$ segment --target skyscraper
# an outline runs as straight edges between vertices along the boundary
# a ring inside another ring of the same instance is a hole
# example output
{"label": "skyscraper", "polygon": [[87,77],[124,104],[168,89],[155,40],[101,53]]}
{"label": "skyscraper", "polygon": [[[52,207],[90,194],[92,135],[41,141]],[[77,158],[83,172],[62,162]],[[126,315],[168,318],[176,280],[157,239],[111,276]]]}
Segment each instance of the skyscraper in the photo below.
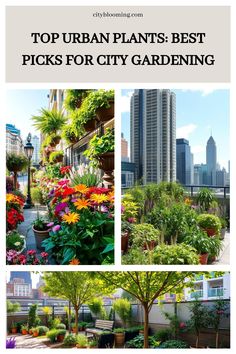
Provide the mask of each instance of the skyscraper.
{"label": "skyscraper", "polygon": [[177,178],[178,182],[179,182],[184,185],[188,185],[192,184],[192,160],[193,158],[191,153],[191,149],[189,145],[189,141],[185,139],[176,139],[176,164]]}
{"label": "skyscraper", "polygon": [[157,183],[161,181],[176,181],[176,103],[175,94],[169,90],[154,90],[135,90],[131,98],[130,120],[131,154],[131,162],[135,163],[135,181],[143,181],[143,184],[153,182]]}
{"label": "skyscraper", "polygon": [[32,159],[32,163],[36,165],[39,164],[40,160],[40,138],[37,136],[35,134],[32,138],[32,144],[34,148]]}
{"label": "skyscraper", "polygon": [[26,284],[30,284],[32,287],[32,283],[31,274],[29,271],[11,271],[10,276],[10,282],[12,282],[15,278],[19,279],[23,279]]}
{"label": "skyscraper", "polygon": [[216,185],[216,174],[217,156],[217,150],[215,141],[211,135],[207,142],[206,151],[206,156],[207,174],[208,184],[211,185]]}
{"label": "skyscraper", "polygon": [[128,150],[128,141],[124,138],[124,134],[122,132],[121,134],[121,160],[124,161],[128,162],[129,161]]}

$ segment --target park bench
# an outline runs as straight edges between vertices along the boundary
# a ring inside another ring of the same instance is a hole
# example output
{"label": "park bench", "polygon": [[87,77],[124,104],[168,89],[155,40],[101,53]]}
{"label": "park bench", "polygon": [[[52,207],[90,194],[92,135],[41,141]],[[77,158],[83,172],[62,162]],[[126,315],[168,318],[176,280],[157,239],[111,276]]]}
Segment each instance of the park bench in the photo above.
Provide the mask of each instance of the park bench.
{"label": "park bench", "polygon": [[99,336],[101,335],[103,331],[113,331],[114,321],[104,320],[97,320],[96,319],[94,328],[86,328],[85,331],[86,337],[89,334],[95,336]]}

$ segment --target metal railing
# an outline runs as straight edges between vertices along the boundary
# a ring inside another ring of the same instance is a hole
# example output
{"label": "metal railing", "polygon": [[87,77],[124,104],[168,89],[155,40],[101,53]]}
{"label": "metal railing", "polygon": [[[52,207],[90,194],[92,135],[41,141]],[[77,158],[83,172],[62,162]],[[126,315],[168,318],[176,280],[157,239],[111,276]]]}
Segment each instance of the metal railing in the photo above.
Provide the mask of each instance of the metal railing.
{"label": "metal railing", "polygon": [[196,290],[190,294],[190,298],[192,299],[196,299],[204,297],[203,296],[203,290]]}
{"label": "metal railing", "polygon": [[217,288],[212,288],[208,289],[208,297],[220,297],[224,295],[224,289],[221,287]]}

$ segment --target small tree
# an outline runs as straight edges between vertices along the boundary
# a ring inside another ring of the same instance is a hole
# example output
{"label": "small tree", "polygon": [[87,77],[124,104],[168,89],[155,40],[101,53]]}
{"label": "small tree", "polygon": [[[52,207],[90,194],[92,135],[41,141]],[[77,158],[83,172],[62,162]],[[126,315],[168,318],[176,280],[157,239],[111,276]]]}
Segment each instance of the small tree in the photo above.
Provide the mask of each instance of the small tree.
{"label": "small tree", "polygon": [[209,312],[209,324],[212,325],[216,333],[215,345],[217,349],[219,346],[219,331],[221,319],[226,316],[226,312],[228,309],[228,303],[227,303],[223,300],[219,300],[215,302],[213,307]]}
{"label": "small tree", "polygon": [[36,304],[32,304],[30,307],[28,314],[28,324],[29,328],[35,327],[39,325],[40,321],[40,320],[37,314],[38,305]]}
{"label": "small tree", "polygon": [[131,305],[128,299],[122,298],[115,300],[113,304],[113,308],[114,310],[118,315],[123,322],[126,327],[127,322],[131,319]]}
{"label": "small tree", "polygon": [[190,305],[191,317],[189,321],[188,320],[187,325],[195,331],[196,335],[196,348],[198,348],[199,344],[199,339],[202,328],[206,327],[209,320],[209,315],[207,310],[206,307],[204,307],[200,301],[195,301],[191,304]]}
{"label": "small tree", "polygon": [[101,315],[103,306],[104,304],[102,298],[93,298],[88,304],[88,306],[90,310],[96,317],[100,315]]}
{"label": "small tree", "polygon": [[52,313],[52,309],[49,307],[46,306],[42,308],[43,314],[44,312],[46,325],[48,327],[49,322],[49,318]]}

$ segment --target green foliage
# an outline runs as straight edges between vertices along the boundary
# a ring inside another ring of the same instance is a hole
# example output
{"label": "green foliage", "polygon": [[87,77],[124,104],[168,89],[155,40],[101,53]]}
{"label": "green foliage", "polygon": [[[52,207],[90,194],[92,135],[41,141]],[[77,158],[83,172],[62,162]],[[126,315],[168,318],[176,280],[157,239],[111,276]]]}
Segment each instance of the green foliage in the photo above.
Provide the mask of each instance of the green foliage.
{"label": "green foliage", "polygon": [[129,320],[130,322],[131,316],[131,304],[129,300],[124,298],[121,298],[114,301],[112,306],[114,310],[118,315],[125,325],[126,325]]}
{"label": "green foliage", "polygon": [[114,130],[109,128],[107,128],[105,134],[100,137],[99,136],[95,134],[89,143],[89,147],[88,149],[84,151],[84,155],[94,163],[97,163],[100,155],[104,153],[110,152],[114,152],[115,145],[115,141]]}
{"label": "green foliage", "polygon": [[79,347],[87,347],[88,341],[87,337],[86,336],[82,334],[78,334],[77,337],[77,343]]}
{"label": "green foliage", "polygon": [[66,325],[62,323],[60,323],[56,325],[56,329],[61,329],[65,330],[66,329]]}
{"label": "green foliage", "polygon": [[156,264],[163,264],[161,265],[170,264],[175,264],[179,265],[190,264],[190,265],[195,264],[199,264],[199,258],[194,248],[186,244],[168,245],[163,245],[165,244],[158,246],[154,249],[153,256],[153,263]]}
{"label": "green foliage", "polygon": [[69,144],[71,144],[77,142],[83,134],[83,131],[79,130],[72,124],[66,124],[62,129],[62,138]]}
{"label": "green foliage", "polygon": [[164,342],[168,340],[172,339],[172,330],[168,328],[160,330],[154,335],[154,336],[157,341]]}
{"label": "green foliage", "polygon": [[220,233],[221,225],[220,220],[217,216],[210,214],[200,214],[197,219],[198,226],[204,229],[214,229],[217,235],[218,234]]}
{"label": "green foliage", "polygon": [[57,317],[53,319],[52,320],[51,325],[50,323],[51,328],[56,329],[58,329],[58,327],[61,323],[61,319]]}
{"label": "green foliage", "polygon": [[22,248],[24,244],[24,236],[22,236],[17,232],[19,231],[13,230],[8,232],[6,238],[6,247],[9,251],[10,249],[13,250],[20,251]]}
{"label": "green foliage", "polygon": [[139,248],[131,247],[127,253],[122,256],[122,264],[137,264],[142,265],[149,264],[153,264],[153,251],[148,252],[143,250]]}
{"label": "green foliage", "polygon": [[13,303],[9,300],[7,300],[7,313],[12,313],[19,312],[21,308],[20,304],[16,302],[14,303]]}
{"label": "green foliage", "polygon": [[112,331],[115,333],[124,333],[125,332],[125,328],[116,328]]}
{"label": "green foliage", "polygon": [[43,202],[43,198],[42,191],[40,187],[31,187],[31,196],[33,203],[35,203],[42,204]]}
{"label": "green foliage", "polygon": [[40,111],[40,115],[36,116],[32,116],[32,119],[34,122],[33,126],[43,134],[47,135],[58,134],[58,133],[66,123],[66,119],[62,111],[59,111],[55,109],[51,110],[52,111],[42,108]]}
{"label": "green foliage", "polygon": [[65,98],[63,104],[67,111],[73,111],[79,107],[83,99],[87,96],[90,91],[91,90],[85,90],[71,89],[67,89],[65,92]]}
{"label": "green foliage", "polygon": [[88,306],[90,310],[95,316],[99,316],[101,314],[104,303],[103,304],[103,299],[101,298],[95,297],[97,298],[93,298],[88,304]]}
{"label": "green foliage", "polygon": [[38,326],[37,329],[39,337],[40,336],[45,335],[49,330],[49,328],[45,326]]}
{"label": "green foliage", "polygon": [[35,220],[34,220],[32,224],[35,229],[41,231],[45,230],[49,230],[49,226],[48,228],[47,225],[48,221],[43,217],[40,216],[39,212],[37,212],[37,216]]}
{"label": "green foliage", "polygon": [[55,151],[50,154],[49,161],[51,163],[57,163],[58,161],[57,162],[58,158],[59,158],[64,156],[64,152],[61,150],[59,151]]}
{"label": "green foliage", "polygon": [[81,164],[75,171],[74,167],[70,172],[70,176],[69,176],[71,183],[72,186],[77,186],[75,185],[83,184],[87,186],[88,187],[98,186],[101,181],[101,178],[99,174],[98,170],[91,166]]}
{"label": "green foliage", "polygon": [[210,189],[206,188],[202,188],[198,193],[196,198],[198,205],[199,205],[202,212],[206,212],[210,209],[211,203],[215,200],[213,192]]}
{"label": "green foliage", "polygon": [[63,346],[65,347],[69,347],[67,348],[75,346],[77,343],[77,336],[72,334],[68,334],[65,338],[63,342]]}
{"label": "green foliage", "polygon": [[159,234],[160,234],[158,230],[154,228],[154,226],[150,224],[144,223],[140,224],[137,224],[133,226],[131,234],[131,239],[134,246],[135,247],[142,247],[146,246],[148,249],[148,242],[155,241],[157,244],[159,240]]}
{"label": "green foliage", "polygon": [[163,343],[158,347],[161,349],[184,349],[189,348],[189,346],[186,342],[179,340],[169,340]]}
{"label": "green foliage", "polygon": [[60,165],[47,165],[46,168],[46,174],[49,178],[53,179],[54,178],[63,178],[63,176],[60,171]]}
{"label": "green foliage", "polygon": [[199,255],[200,254],[204,254],[208,253],[209,254],[211,252],[213,244],[212,242],[212,238],[208,237],[207,233],[197,228],[192,230],[191,231],[188,236],[187,235],[184,239],[184,243],[194,248],[195,248]]}
{"label": "green foliage", "polygon": [[[164,312],[164,314],[165,318],[169,320],[170,331],[171,331],[173,337],[176,338],[177,334],[178,336],[180,322],[178,317],[176,313],[172,314],[167,312]],[[169,339],[171,339],[170,337]]]}
{"label": "green foliage", "polygon": [[[138,335],[133,339],[125,343],[125,348],[131,348],[142,349],[144,346],[144,336],[142,335]],[[154,348],[158,346],[159,343],[156,341],[155,336],[149,336],[148,339],[148,343],[150,348]]]}
{"label": "green foliage", "polygon": [[66,334],[66,329],[58,329],[57,331],[57,335],[61,335],[65,336]]}
{"label": "green foliage", "polygon": [[21,324],[21,331],[24,330],[28,331],[28,325],[27,324],[23,324],[22,326]]}
{"label": "green foliage", "polygon": [[216,236],[210,237],[211,241],[211,246],[210,253],[209,251],[210,256],[214,257],[218,257],[223,247],[223,243],[219,236],[218,235]]}
{"label": "green foliage", "polygon": [[58,330],[56,329],[52,329],[46,333],[47,338],[49,339],[51,343],[55,343],[57,338],[58,332]]}
{"label": "green foliage", "polygon": [[29,328],[36,327],[40,324],[40,320],[37,314],[37,310],[38,308],[37,304],[32,304],[30,307],[28,314],[28,322]]}
{"label": "green foliage", "polygon": [[8,153],[7,152],[6,161],[6,165],[7,169],[11,172],[17,172],[21,171],[25,168],[26,168],[28,164],[28,160],[26,156],[22,154]]}
{"label": "green foliage", "polygon": [[198,347],[199,339],[200,332],[202,328],[206,328],[208,326],[209,320],[209,315],[205,306],[199,301],[195,301],[189,305],[191,313],[191,316],[189,321],[187,321],[187,326],[191,329],[193,329],[196,334],[196,348]]}

